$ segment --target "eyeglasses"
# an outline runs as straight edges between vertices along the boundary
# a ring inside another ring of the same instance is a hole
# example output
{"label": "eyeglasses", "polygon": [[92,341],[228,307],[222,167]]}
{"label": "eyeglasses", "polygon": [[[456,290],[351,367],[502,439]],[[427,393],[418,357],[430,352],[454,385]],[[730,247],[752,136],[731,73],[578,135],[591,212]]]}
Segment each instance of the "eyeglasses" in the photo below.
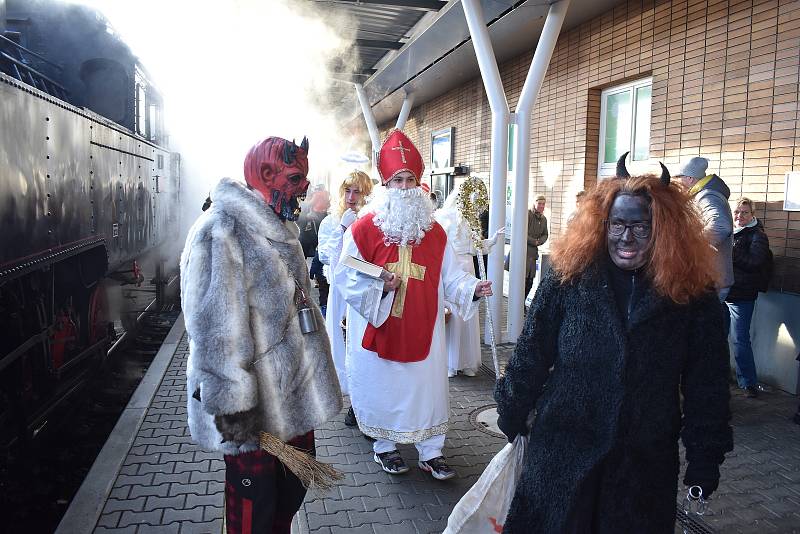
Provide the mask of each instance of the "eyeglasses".
{"label": "eyeglasses", "polygon": [[634,236],[641,239],[648,238],[651,233],[651,226],[646,223],[622,224],[624,223],[613,221],[605,221],[609,235],[614,236],[619,236],[623,235],[627,228],[630,228]]}

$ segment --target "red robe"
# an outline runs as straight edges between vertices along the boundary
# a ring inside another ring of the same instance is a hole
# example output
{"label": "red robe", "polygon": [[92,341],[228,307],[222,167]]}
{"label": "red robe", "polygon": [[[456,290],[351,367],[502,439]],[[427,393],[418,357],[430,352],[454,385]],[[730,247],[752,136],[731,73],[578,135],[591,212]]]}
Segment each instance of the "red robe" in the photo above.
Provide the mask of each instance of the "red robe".
{"label": "red robe", "polygon": [[419,245],[403,247],[384,244],[384,233],[373,223],[374,214],[369,214],[356,221],[351,227],[353,238],[364,260],[381,266],[401,276],[401,285],[395,292],[392,310],[387,320],[378,328],[368,323],[362,342],[363,348],[375,352],[383,359],[401,362],[415,362],[424,360],[429,354],[435,324],[439,310],[438,290],[446,240],[446,234],[439,224],[434,222]]}

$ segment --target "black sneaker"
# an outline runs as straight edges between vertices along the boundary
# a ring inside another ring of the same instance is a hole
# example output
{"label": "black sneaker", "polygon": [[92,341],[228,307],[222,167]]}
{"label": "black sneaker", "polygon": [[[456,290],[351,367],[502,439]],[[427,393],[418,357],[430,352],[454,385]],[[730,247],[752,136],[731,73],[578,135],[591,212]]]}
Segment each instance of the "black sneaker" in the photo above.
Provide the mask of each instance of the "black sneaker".
{"label": "black sneaker", "polygon": [[351,406],[348,411],[344,419],[344,424],[347,426],[354,427],[352,426],[357,426],[357,421],[352,406]]}
{"label": "black sneaker", "polygon": [[409,470],[408,466],[407,466],[397,450],[393,450],[385,453],[374,453],[374,461],[380,465],[384,471],[390,474],[402,474],[408,472]]}
{"label": "black sneaker", "polygon": [[748,398],[757,398],[758,396],[758,391],[757,386],[747,386],[745,389],[745,396]]}
{"label": "black sneaker", "polygon": [[440,456],[426,461],[419,461],[418,465],[421,470],[431,473],[436,480],[446,480],[455,477],[456,473],[452,470],[446,462],[444,456]]}

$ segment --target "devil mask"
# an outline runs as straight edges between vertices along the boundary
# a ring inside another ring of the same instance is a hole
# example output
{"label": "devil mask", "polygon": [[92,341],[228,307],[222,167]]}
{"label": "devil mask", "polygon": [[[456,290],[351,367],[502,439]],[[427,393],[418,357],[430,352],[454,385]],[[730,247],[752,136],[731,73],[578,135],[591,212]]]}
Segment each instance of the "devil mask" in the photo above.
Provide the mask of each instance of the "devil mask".
{"label": "devil mask", "polygon": [[303,199],[310,182],[307,180],[308,168],[308,157],[309,143],[305,137],[299,146],[294,143],[278,137],[269,137],[258,143],[249,150],[244,162],[244,175],[248,186],[259,191],[264,197],[269,205],[282,220],[296,220],[300,213],[299,201]]}

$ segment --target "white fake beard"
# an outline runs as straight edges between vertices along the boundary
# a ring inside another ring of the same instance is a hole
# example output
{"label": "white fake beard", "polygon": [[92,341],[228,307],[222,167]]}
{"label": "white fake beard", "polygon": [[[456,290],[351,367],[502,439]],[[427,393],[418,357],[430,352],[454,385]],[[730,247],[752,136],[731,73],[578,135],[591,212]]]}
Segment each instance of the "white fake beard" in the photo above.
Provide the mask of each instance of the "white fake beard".
{"label": "white fake beard", "polygon": [[418,188],[404,190],[391,188],[386,190],[373,201],[370,211],[374,212],[374,224],[380,228],[384,235],[384,241],[386,245],[395,244],[401,246],[419,244],[434,222],[433,213],[433,207],[428,194]]}

